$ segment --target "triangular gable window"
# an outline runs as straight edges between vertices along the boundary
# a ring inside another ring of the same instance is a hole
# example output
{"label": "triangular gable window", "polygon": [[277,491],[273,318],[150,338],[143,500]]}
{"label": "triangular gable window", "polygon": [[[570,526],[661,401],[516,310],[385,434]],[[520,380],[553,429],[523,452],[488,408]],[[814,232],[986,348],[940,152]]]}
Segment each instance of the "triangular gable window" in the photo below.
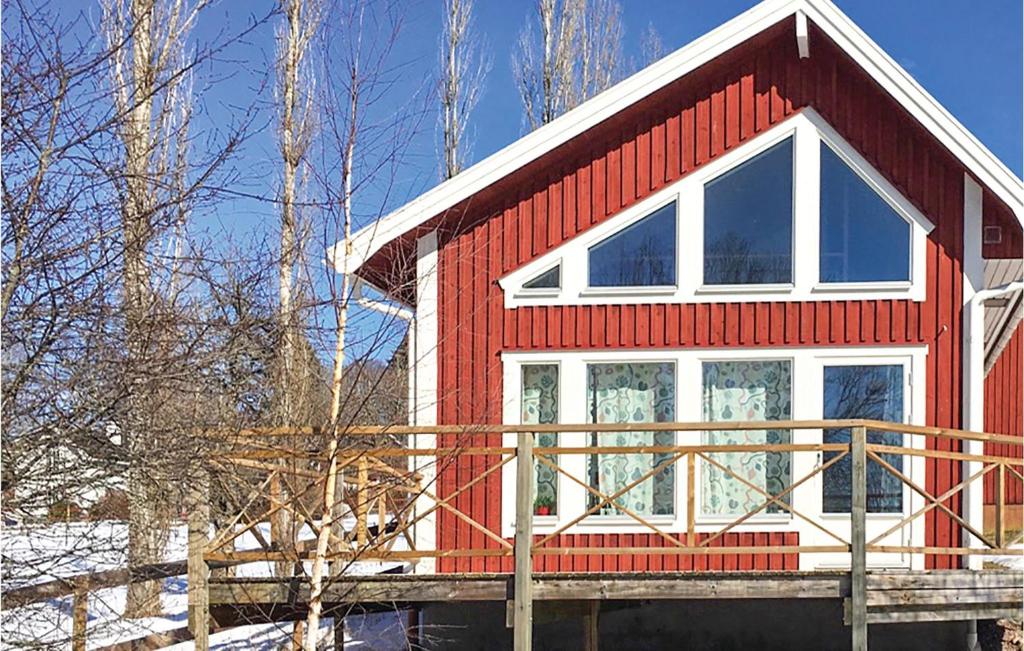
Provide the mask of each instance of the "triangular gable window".
{"label": "triangular gable window", "polygon": [[558,289],[560,286],[561,268],[560,263],[527,281],[523,285],[523,289],[539,290],[544,289]]}
{"label": "triangular gable window", "polygon": [[676,203],[673,201],[589,248],[588,253],[589,287],[601,287],[674,286],[676,281]]}
{"label": "triangular gable window", "polygon": [[822,141],[820,152],[820,242],[819,257],[820,281],[829,283],[909,281],[911,272],[911,225],[856,172]]}

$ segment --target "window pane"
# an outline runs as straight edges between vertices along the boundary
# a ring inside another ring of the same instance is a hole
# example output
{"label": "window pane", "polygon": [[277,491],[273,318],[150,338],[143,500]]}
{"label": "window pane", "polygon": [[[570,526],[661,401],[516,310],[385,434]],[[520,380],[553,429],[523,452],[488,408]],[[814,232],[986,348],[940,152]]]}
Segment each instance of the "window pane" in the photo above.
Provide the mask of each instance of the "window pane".
{"label": "window pane", "polygon": [[590,287],[667,286],[674,285],[676,281],[676,204],[673,202],[595,245],[589,249],[589,283]]}
{"label": "window pane", "polygon": [[820,254],[820,281],[827,282],[907,281],[910,277],[910,225],[828,146],[821,142]]}
{"label": "window pane", "polygon": [[[902,423],[904,414],[903,395],[903,365],[866,365],[862,366],[833,366],[824,368],[824,419],[868,419]],[[900,479],[872,460],[867,461],[867,508],[868,512],[897,513],[902,512],[902,488]],[[847,456],[824,471],[823,492],[823,512],[850,513],[851,495],[851,459]],[[902,445],[902,435],[898,433],[868,431],[867,439],[869,443],[897,446]],[[850,443],[850,429],[825,429],[824,443]],[[898,470],[902,470],[902,455],[883,454],[881,458]],[[837,454],[827,452],[823,455],[826,462]]]}
{"label": "window pane", "polygon": [[[523,365],[522,371],[521,424],[552,424],[558,422],[558,366],[553,364]],[[557,477],[555,471],[548,466],[535,461],[535,513],[542,515],[547,514],[555,515],[557,509]],[[556,447],[558,440],[557,434],[544,433],[535,435],[536,447]],[[558,459],[551,458],[556,464]]]}
{"label": "window pane", "polygon": [[557,289],[560,285],[560,265],[555,266],[527,281],[523,285],[523,289]]}
{"label": "window pane", "polygon": [[792,154],[792,138],[788,138],[705,185],[704,228],[704,283],[710,285],[788,283],[792,280],[793,159]]}
{"label": "window pane", "polygon": [[[588,413],[593,423],[633,423],[672,422],[675,418],[675,384],[674,363],[621,363],[588,365]],[[610,496],[648,473],[671,458],[669,454],[624,453],[592,455],[588,456],[588,475],[591,486],[605,495]],[[673,514],[674,495],[673,484],[674,471],[672,463],[618,497],[616,501],[639,515]],[[592,434],[591,444],[603,446],[629,446],[674,445],[673,432],[611,432]],[[607,503],[597,512],[605,516],[621,512]],[[592,507],[600,501],[591,493],[588,506]]]}
{"label": "window pane", "polygon": [[[787,361],[734,361],[703,363],[703,418],[708,422],[787,420],[791,418],[791,363]],[[745,452],[713,453],[710,457],[730,470],[733,475],[707,462],[702,469],[701,509],[704,514],[740,515],[754,510],[768,499],[763,493],[738,480],[736,476],[773,495],[777,495],[790,485],[791,454],[787,452]],[[790,430],[745,430],[737,431],[704,432],[703,437],[704,444],[724,445],[788,444],[792,438]],[[783,508],[774,503],[766,510],[779,513]]]}

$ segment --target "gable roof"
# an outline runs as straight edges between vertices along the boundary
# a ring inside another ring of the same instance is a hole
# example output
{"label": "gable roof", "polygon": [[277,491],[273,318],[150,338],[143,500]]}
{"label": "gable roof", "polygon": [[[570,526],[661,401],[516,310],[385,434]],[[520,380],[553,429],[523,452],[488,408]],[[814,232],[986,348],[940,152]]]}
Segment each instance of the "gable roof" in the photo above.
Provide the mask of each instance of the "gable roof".
{"label": "gable roof", "polygon": [[[919,84],[829,0],[765,0],[749,10],[569,111],[416,198],[388,215],[360,230],[354,235],[348,268],[356,271],[388,244],[418,228],[440,214],[699,67],[781,21],[792,16],[811,21],[835,43],[916,120],[960,161],[971,174],[1012,210],[1018,222],[1024,226],[1024,183],[1012,172]],[[340,272],[341,264],[336,245],[331,253]]]}

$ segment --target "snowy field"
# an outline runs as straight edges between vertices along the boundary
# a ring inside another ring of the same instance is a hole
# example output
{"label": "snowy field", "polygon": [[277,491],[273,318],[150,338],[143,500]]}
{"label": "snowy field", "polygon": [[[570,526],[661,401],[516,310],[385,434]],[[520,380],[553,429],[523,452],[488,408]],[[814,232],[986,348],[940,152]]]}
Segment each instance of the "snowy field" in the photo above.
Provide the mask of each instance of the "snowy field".
{"label": "snowy field", "polygon": [[[0,544],[3,560],[3,586],[5,590],[83,573],[120,568],[126,566],[127,527],[122,523],[103,522],[49,525],[42,527],[5,527]],[[129,621],[122,619],[127,591],[124,586],[90,592],[88,614],[88,647],[94,649],[156,633],[182,628],[187,625],[187,585],[185,576],[165,579],[161,599],[164,616]],[[24,648],[27,644],[66,648],[72,627],[71,596],[3,612],[0,621],[0,649]],[[386,651],[406,648],[403,612],[370,615],[351,615],[346,618],[346,648]],[[234,628],[216,633],[211,637],[211,647],[218,649],[276,649],[290,637],[292,624],[263,624]],[[165,556],[167,562],[186,558],[187,532],[183,525],[172,529]],[[402,567],[397,563],[358,562],[348,568],[349,573],[371,574]],[[252,563],[238,568],[238,574],[244,576],[269,576],[270,564]],[[256,547],[256,539],[244,534],[237,542],[240,549]],[[328,640],[333,638],[333,622],[328,620],[322,623],[321,635]],[[191,641],[170,647],[180,651],[193,648]]]}
{"label": "snowy field", "polygon": [[[1024,555],[1014,555],[1012,556],[993,556],[985,557],[986,562],[1001,566],[1009,569],[1020,570],[1024,570]],[[1011,547],[1013,549],[1024,549],[1024,545],[1019,544]]]}

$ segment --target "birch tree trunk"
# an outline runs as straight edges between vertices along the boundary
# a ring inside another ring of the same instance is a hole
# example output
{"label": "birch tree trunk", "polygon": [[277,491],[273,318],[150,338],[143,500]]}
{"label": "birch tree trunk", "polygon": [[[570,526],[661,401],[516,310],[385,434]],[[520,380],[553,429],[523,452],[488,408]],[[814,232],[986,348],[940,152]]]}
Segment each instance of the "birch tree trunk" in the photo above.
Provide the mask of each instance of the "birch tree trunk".
{"label": "birch tree trunk", "polygon": [[440,126],[442,133],[443,162],[441,171],[442,179],[449,179],[458,174],[464,166],[468,144],[466,140],[469,116],[477,104],[483,80],[489,69],[489,61],[484,55],[472,29],[473,0],[445,0],[443,32],[440,40],[441,62],[441,73],[439,81],[440,115]]}
{"label": "birch tree trunk", "polygon": [[[123,152],[123,195],[120,206],[123,243],[122,302],[124,330],[125,380],[129,388],[127,403],[119,425],[128,454],[127,478],[129,503],[128,564],[134,566],[161,561],[170,514],[165,510],[166,490],[152,470],[160,448],[151,434],[157,425],[152,419],[155,401],[152,364],[156,351],[154,342],[160,340],[152,314],[158,301],[152,282],[154,271],[149,260],[149,250],[157,234],[171,221],[178,222],[185,217],[182,199],[178,197],[177,212],[161,207],[184,184],[185,143],[171,136],[172,128],[187,131],[189,93],[184,66],[184,45],[203,1],[190,5],[185,0],[106,0],[103,5],[103,29],[110,52],[110,72],[116,116],[116,129]],[[143,582],[129,586],[126,615],[132,618],[160,613],[159,582]]]}
{"label": "birch tree trunk", "polygon": [[521,31],[516,52],[512,61],[513,74],[524,110],[524,120],[531,130],[547,123],[613,84],[622,76],[622,37],[621,6],[614,0],[537,0],[536,20],[539,31],[539,44],[535,38],[532,21]]}
{"label": "birch tree trunk", "polygon": [[[319,623],[323,605],[323,578],[326,567],[326,557],[331,534],[335,529],[334,523],[338,518],[336,504],[339,500],[337,480],[338,452],[340,440],[339,421],[342,399],[345,356],[345,341],[349,302],[349,269],[348,265],[352,250],[351,246],[352,172],[358,132],[359,90],[359,58],[354,56],[351,65],[351,82],[349,86],[349,128],[342,156],[342,189],[341,206],[342,228],[342,258],[339,289],[333,299],[336,317],[335,347],[331,385],[331,403],[329,419],[331,435],[328,450],[329,463],[324,493],[324,518],[329,521],[322,522],[311,574],[310,602],[306,625],[305,651],[316,651]],[[343,627],[335,627],[336,635],[343,634]]]}

